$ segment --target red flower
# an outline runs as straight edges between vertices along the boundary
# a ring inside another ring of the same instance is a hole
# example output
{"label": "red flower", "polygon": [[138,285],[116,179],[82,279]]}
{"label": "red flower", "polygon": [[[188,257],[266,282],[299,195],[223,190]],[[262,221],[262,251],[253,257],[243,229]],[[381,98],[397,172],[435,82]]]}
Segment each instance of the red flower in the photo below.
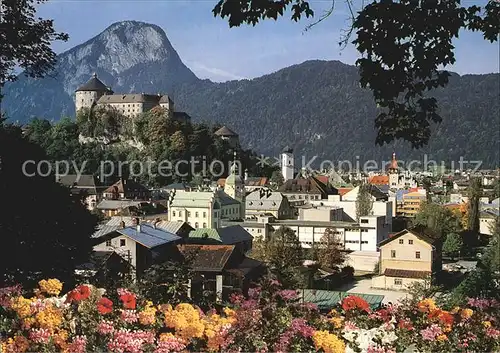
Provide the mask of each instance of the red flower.
{"label": "red flower", "polygon": [[113,308],[113,304],[111,300],[107,298],[103,297],[102,297],[97,304],[97,306],[99,313],[103,315],[108,313],[112,312]]}
{"label": "red flower", "polygon": [[121,300],[125,309],[135,309],[136,307],[136,299],[135,295],[127,293],[120,296],[120,300]]}
{"label": "red flower", "polygon": [[81,285],[76,288],[70,292],[68,293],[67,297],[66,302],[74,302],[72,301],[78,302],[87,299],[90,295],[90,288],[85,285]]}
{"label": "red flower", "polygon": [[344,311],[346,311],[358,309],[362,311],[369,312],[370,312],[370,307],[368,303],[363,299],[359,297],[351,295],[343,299],[342,303],[342,307]]}
{"label": "red flower", "polygon": [[403,329],[409,330],[410,331],[414,329],[410,320],[404,319],[400,319],[398,323],[398,328]]}

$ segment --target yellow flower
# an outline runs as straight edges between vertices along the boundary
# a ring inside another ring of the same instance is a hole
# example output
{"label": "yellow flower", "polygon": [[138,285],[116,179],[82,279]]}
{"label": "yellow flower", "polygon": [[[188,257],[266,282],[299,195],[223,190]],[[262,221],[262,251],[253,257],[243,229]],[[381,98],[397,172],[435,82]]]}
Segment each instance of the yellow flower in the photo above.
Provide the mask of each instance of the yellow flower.
{"label": "yellow flower", "polygon": [[473,311],[474,310],[466,308],[468,309],[462,309],[460,313],[461,318],[465,320],[470,318],[473,314]]}
{"label": "yellow flower", "polygon": [[203,336],[205,328],[203,321],[201,319],[199,310],[190,304],[182,303],[176,306],[174,310],[169,304],[163,308],[165,317],[164,320],[165,326],[174,329],[177,335],[184,339],[199,338]]}
{"label": "yellow flower", "polygon": [[421,300],[417,305],[419,311],[422,312],[426,313],[429,312],[429,313],[434,311],[438,308],[437,307],[434,300],[430,298],[426,298],[428,299]]}
{"label": "yellow flower", "polygon": [[440,334],[436,339],[440,342],[442,342],[448,340],[447,336],[444,334]]}
{"label": "yellow flower", "polygon": [[53,330],[61,325],[63,320],[63,315],[60,309],[57,308],[52,305],[49,305],[36,314],[36,319],[40,327],[50,330]]}
{"label": "yellow flower", "polygon": [[343,323],[343,319],[340,317],[334,317],[330,319],[330,322],[333,324],[334,328],[339,329],[341,328]]}
{"label": "yellow flower", "polygon": [[452,314],[456,314],[460,311],[460,307],[459,306],[455,306],[457,307],[454,307],[451,311]]}
{"label": "yellow flower", "polygon": [[452,329],[452,325],[448,324],[444,325],[444,326],[442,330],[444,331],[442,332],[450,332]]}
{"label": "yellow flower", "polygon": [[59,280],[55,279],[49,279],[47,280],[42,280],[38,282],[41,291],[47,294],[56,296],[60,294],[63,285],[62,284]]}
{"label": "yellow flower", "polygon": [[316,331],[313,335],[313,341],[317,350],[322,349],[326,353],[341,353],[345,352],[345,343],[334,334],[327,331]]}
{"label": "yellow flower", "polygon": [[32,299],[28,299],[23,297],[24,296],[20,296],[11,299],[11,308],[18,314],[20,318],[25,318],[31,315],[32,313],[31,305],[33,301]]}
{"label": "yellow flower", "polygon": [[485,328],[490,328],[492,325],[490,321],[483,321],[482,323]]}
{"label": "yellow flower", "polygon": [[6,343],[4,343],[0,346],[1,350],[0,352],[11,353],[23,353],[27,351],[29,347],[29,341],[23,336],[16,336],[13,338],[9,338]]}

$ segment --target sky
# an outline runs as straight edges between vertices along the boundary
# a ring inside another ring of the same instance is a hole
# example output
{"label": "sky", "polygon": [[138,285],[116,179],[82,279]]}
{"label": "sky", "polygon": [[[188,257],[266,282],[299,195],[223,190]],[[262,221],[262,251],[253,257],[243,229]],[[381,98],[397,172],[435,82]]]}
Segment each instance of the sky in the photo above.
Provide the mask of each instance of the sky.
{"label": "sky", "polygon": [[[315,21],[309,18],[295,23],[287,17],[277,21],[267,20],[253,27],[245,25],[237,28],[229,28],[227,19],[215,18],[211,11],[218,0],[52,0],[39,6],[37,15],[54,20],[56,30],[68,33],[70,37],[69,42],[56,42],[52,48],[59,54],[97,35],[113,23],[125,20],[135,20],[155,24],[163,28],[182,60],[198,77],[220,82],[246,78],[250,79],[274,72],[282,68],[314,59],[327,60],[339,60],[348,64],[354,64],[358,55],[352,44],[343,49],[338,44],[345,31],[350,26],[349,14],[343,0],[336,0],[334,13],[330,17],[305,32],[307,25]],[[455,42],[457,63],[449,69],[460,74],[499,72],[500,59],[498,42],[493,44],[485,41],[479,33],[463,32]],[[310,0],[316,19],[332,6],[332,0]],[[473,0],[465,0],[461,2],[468,5]],[[486,0],[473,2],[483,5]]]}

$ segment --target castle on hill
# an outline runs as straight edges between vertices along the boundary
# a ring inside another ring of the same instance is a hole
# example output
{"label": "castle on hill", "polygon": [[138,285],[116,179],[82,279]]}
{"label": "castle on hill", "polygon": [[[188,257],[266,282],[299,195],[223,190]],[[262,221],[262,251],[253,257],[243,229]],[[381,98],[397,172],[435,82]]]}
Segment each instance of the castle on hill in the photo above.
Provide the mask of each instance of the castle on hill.
{"label": "castle on hill", "polygon": [[168,111],[171,118],[181,121],[190,121],[189,115],[184,112],[176,112],[174,108],[174,103],[168,95],[139,93],[123,94],[116,94],[98,78],[95,72],[90,80],[75,91],[75,111],[77,112],[83,108],[87,108],[91,109],[97,106],[108,106],[114,108],[123,115],[127,117],[132,117],[150,110],[158,106],[164,108]]}

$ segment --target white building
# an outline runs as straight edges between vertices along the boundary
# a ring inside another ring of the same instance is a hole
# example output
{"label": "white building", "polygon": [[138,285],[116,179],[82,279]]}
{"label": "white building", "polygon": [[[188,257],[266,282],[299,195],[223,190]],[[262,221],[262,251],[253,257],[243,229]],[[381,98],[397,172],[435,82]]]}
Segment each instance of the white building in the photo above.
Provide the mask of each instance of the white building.
{"label": "white building", "polygon": [[209,192],[176,190],[172,195],[172,200],[168,209],[168,217],[169,221],[180,221],[188,223],[191,226],[195,228],[214,228],[216,229],[220,227],[221,213],[221,207],[217,195],[217,191],[207,191]]}
{"label": "white building", "polygon": [[[356,221],[356,201],[359,190],[359,186],[342,196],[338,195],[329,195],[327,200],[311,200],[310,203],[315,206],[321,207],[340,208],[343,210],[343,221]],[[392,218],[395,217],[395,202],[386,195],[382,193],[375,187],[370,190],[372,201],[372,215],[377,216],[385,216],[385,222],[392,228]]]}
{"label": "white building", "polygon": [[281,169],[283,178],[285,182],[294,178],[294,161],[293,150],[287,146],[283,150],[281,156]]}

